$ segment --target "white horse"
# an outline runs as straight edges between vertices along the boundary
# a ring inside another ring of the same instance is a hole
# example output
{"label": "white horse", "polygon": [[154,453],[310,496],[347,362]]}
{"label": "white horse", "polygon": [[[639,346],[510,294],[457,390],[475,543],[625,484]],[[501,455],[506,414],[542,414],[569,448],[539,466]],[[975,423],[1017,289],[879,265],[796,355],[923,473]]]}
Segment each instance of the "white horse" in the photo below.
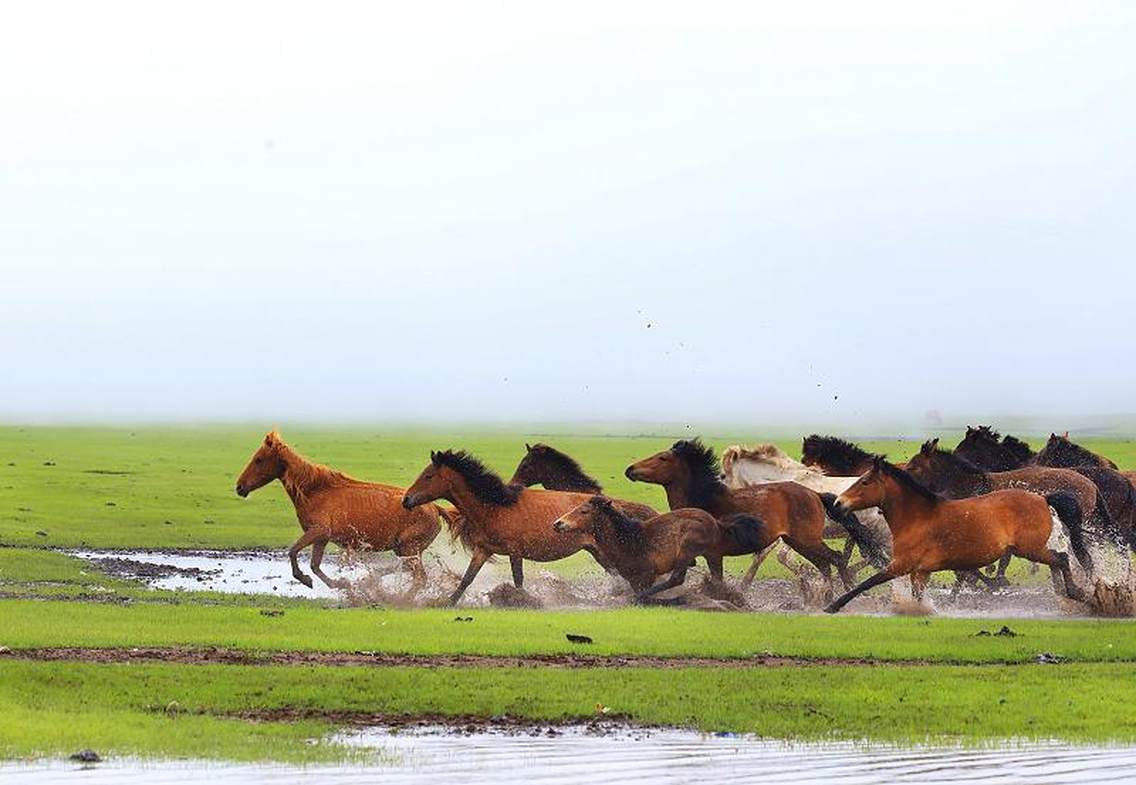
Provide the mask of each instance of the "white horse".
{"label": "white horse", "polygon": [[[725,448],[721,458],[723,480],[727,486],[733,489],[770,482],[789,481],[795,482],[819,493],[831,493],[838,496],[859,479],[858,477],[836,477],[828,476],[795,460],[773,444],[760,444],[752,447],[736,445]],[[887,543],[888,557],[890,558],[891,533],[881,513],[876,508],[856,513],[862,524],[871,528],[878,542]],[[751,583],[758,568],[777,543],[756,554],[742,582]],[[791,550],[781,542],[776,558],[794,573],[798,569],[790,560]],[[848,537],[847,529],[831,521],[825,526],[824,537]],[[846,559],[851,555],[853,544],[850,538],[844,552]],[[864,565],[860,564],[851,569],[855,572]]]}

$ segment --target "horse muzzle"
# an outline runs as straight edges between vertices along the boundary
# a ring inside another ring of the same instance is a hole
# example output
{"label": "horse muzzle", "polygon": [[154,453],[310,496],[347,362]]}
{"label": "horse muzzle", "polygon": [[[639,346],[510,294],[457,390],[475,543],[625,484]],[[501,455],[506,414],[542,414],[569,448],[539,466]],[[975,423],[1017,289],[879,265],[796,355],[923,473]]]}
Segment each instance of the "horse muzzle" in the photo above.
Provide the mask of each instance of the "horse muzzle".
{"label": "horse muzzle", "polygon": [[639,480],[638,473],[634,465],[628,466],[624,473],[627,479],[634,482]]}
{"label": "horse muzzle", "polygon": [[245,487],[242,484],[238,483],[235,488],[236,494],[242,498],[246,498],[249,494],[249,490]]}
{"label": "horse muzzle", "polygon": [[569,531],[567,523],[560,519],[558,519],[553,523],[553,528],[556,532],[560,533],[564,533]]}
{"label": "horse muzzle", "polygon": [[837,498],[833,504],[833,513],[838,516],[843,517],[849,514],[851,510],[847,504],[841,501],[841,498]]}
{"label": "horse muzzle", "polygon": [[424,502],[420,494],[413,494],[406,493],[402,500],[403,509],[410,510],[418,506]]}

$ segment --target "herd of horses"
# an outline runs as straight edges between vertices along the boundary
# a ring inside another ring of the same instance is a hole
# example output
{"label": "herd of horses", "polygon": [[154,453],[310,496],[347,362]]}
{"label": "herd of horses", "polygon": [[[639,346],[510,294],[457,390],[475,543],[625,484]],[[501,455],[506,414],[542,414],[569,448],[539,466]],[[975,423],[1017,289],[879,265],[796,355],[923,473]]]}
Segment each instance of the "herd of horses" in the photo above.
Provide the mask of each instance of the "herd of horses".
{"label": "herd of horses", "polygon": [[[1055,588],[1076,601],[1086,598],[1071,572],[1069,554],[1049,547],[1055,523],[1064,529],[1073,555],[1085,570],[1093,568],[1089,542],[1110,542],[1125,552],[1136,547],[1136,475],[1118,471],[1114,463],[1054,433],[1038,454],[1021,441],[983,426],[971,429],[952,452],[929,440],[912,459],[900,465],[832,436],[805,437],[799,463],[773,445],[727,448],[720,459],[698,439],[682,440],[625,468],[628,480],[661,485],[670,510],[661,513],[648,505],[613,498],[569,456],[546,444],[530,444],[508,483],[464,450],[437,451],[409,488],[361,481],[301,457],[275,431],[268,433],[235,484],[240,497],[278,479],[293,502],[303,533],[288,551],[294,578],[311,588],[313,580],[299,567],[298,554],[311,546],[311,571],[331,588],[344,588],[346,582],[329,577],[320,569],[326,546],[394,552],[411,575],[411,596],[427,584],[422,554],[445,526],[470,554],[469,565],[448,602],[456,604],[487,561],[496,555],[509,558],[515,587],[523,588],[525,560],[549,563],[586,550],[605,570],[628,581],[638,602],[658,602],[657,594],[681,585],[697,558],[703,558],[713,580],[722,581],[724,556],[754,555],[742,583],[750,584],[762,559],[779,547],[778,558],[793,569],[792,553],[817,567],[834,595],[833,572],[846,590],[825,608],[834,613],[863,591],[907,575],[914,595],[920,596],[932,571],[952,570],[961,582],[999,584],[1012,555],[1050,567]],[[869,564],[879,570],[856,585],[855,573]],[[847,538],[843,552],[829,547],[825,539]],[[990,576],[981,570],[996,563],[998,571]]]}

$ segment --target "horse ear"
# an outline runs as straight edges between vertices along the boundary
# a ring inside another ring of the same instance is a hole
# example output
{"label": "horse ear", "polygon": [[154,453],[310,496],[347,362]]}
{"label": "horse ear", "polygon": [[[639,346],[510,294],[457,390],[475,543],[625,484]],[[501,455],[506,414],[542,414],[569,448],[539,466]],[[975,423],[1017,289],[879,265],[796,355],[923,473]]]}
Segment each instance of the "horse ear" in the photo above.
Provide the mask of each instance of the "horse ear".
{"label": "horse ear", "polygon": [[432,463],[436,463],[437,461],[437,452],[431,449],[430,454],[430,459]]}
{"label": "horse ear", "polygon": [[527,452],[531,452],[532,451],[532,447],[529,443],[525,443],[525,447]]}
{"label": "horse ear", "polygon": [[1070,439],[1069,438],[1069,432],[1068,430],[1063,434],[1062,438],[1066,440]]}
{"label": "horse ear", "polygon": [[940,441],[939,437],[935,437],[937,438],[932,439],[930,443],[932,450],[937,449]]}
{"label": "horse ear", "polygon": [[265,444],[268,446],[276,446],[280,440],[280,433],[274,428],[265,436]]}

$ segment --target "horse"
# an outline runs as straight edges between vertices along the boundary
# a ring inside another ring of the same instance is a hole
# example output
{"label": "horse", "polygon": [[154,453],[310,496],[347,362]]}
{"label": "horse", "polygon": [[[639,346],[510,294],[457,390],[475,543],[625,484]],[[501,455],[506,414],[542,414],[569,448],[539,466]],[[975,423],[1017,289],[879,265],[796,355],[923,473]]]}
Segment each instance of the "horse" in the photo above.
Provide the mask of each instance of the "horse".
{"label": "horse", "polygon": [[[676,441],[672,447],[628,466],[624,473],[630,480],[658,484],[664,487],[671,511],[691,506],[703,509],[720,519],[739,513],[756,516],[763,524],[758,547],[729,554],[734,555],[762,550],[780,539],[813,564],[832,586],[831,574],[833,566],[846,586],[851,584],[846,562],[840,553],[828,547],[822,537],[827,510],[836,502],[831,495],[825,497],[797,483],[779,482],[730,490],[721,480],[718,461],[711,449],[695,439]],[[876,549],[879,545],[871,541],[870,535],[853,516],[843,516],[852,536],[865,552]]]}
{"label": "horse", "polygon": [[[754,548],[760,538],[761,521],[751,516],[740,515],[721,522],[706,511],[696,508],[683,508],[658,515],[646,521],[640,521],[624,513],[607,496],[596,495],[556,520],[554,527],[557,532],[588,537],[636,593],[636,602],[646,602],[652,595],[680,586],[696,557],[703,556],[714,580],[721,582],[723,578],[723,553],[738,547]],[[669,579],[654,586],[658,577],[669,573]]]}
{"label": "horse", "polygon": [[[590,498],[590,494],[533,489],[505,483],[477,459],[465,451],[446,450],[430,453],[430,461],[404,495],[402,503],[407,510],[443,498],[454,505],[460,515],[447,519],[452,536],[460,540],[471,553],[471,559],[458,587],[449,597],[449,605],[455,605],[488,559],[495,554],[509,557],[515,587],[523,588],[523,559],[546,562],[565,558],[588,546],[583,537],[566,537],[556,533],[551,525],[557,518]],[[604,569],[608,567],[602,556],[593,550],[593,554]]]}
{"label": "horse", "polygon": [[311,589],[313,580],[301,570],[297,561],[298,554],[311,545],[311,571],[331,588],[345,588],[348,582],[329,578],[320,567],[328,542],[347,549],[364,547],[378,551],[391,550],[402,559],[402,564],[412,575],[410,594],[414,594],[425,584],[426,576],[421,556],[442,529],[438,518],[446,518],[449,513],[435,504],[411,511],[402,509],[403,488],[361,481],[329,468],[306,460],[287,445],[277,431],[271,431],[265,438],[236,482],[236,493],[243,498],[272,481],[279,479],[294,506],[303,533],[288,551],[294,578]]}
{"label": "horse", "polygon": [[[907,471],[933,491],[954,499],[982,495],[995,490],[1018,488],[1044,495],[1060,491],[1066,491],[1076,496],[1087,529],[1092,521],[1092,530],[1097,539],[1122,543],[1124,539],[1096,485],[1088,478],[1070,469],[1041,466],[1029,466],[1005,472],[987,472],[954,453],[939,448],[939,438],[925,442],[918,453],[907,463]],[[999,577],[1005,574],[1002,568]]]}
{"label": "horse", "polygon": [[802,462],[805,466],[815,468],[826,475],[842,477],[853,476],[858,477],[870,468],[875,456],[852,443],[836,437],[813,434],[804,438],[802,445]]}
{"label": "horse", "polygon": [[[568,455],[548,445],[540,443],[532,445],[525,443],[526,453],[518,465],[509,484],[529,487],[538,484],[548,490],[603,494],[603,488],[596,480],[584,472],[578,463]],[[645,521],[658,515],[657,511],[649,505],[636,502],[613,499],[613,502],[620,511],[640,521]]]}
{"label": "horse", "polygon": [[837,499],[836,506],[849,511],[875,506],[881,509],[893,534],[893,560],[881,572],[873,575],[830,604],[825,610],[834,614],[860,593],[905,574],[924,585],[932,572],[943,570],[976,570],[995,561],[1008,553],[1051,567],[1055,588],[1060,574],[1066,597],[1083,602],[1086,594],[1072,580],[1068,555],[1047,547],[1053,524],[1050,507],[1057,511],[1060,522],[1066,527],[1074,553],[1081,565],[1090,570],[1093,562],[1085,546],[1080,509],[1075,496],[1064,490],[1044,496],[1020,489],[1001,490],[961,500],[949,500],[929,489],[909,473],[879,458],[871,469]]}
{"label": "horse", "polygon": [[968,426],[965,436],[954,449],[955,455],[966,460],[981,469],[994,472],[1010,471],[1021,468],[1033,462],[1031,450],[1022,442],[1012,437],[1002,438],[1000,434],[989,426],[982,425],[976,427]]}
{"label": "horse", "polygon": [[[774,444],[759,444],[750,448],[732,444],[723,451],[721,461],[723,480],[728,487],[733,489],[770,482],[789,481],[798,483],[819,493],[840,494],[856,481],[857,477],[841,477],[829,476],[792,458]],[[877,554],[875,566],[882,567],[889,558],[890,531],[878,511],[867,510],[857,516],[861,524],[874,530],[873,540],[883,545],[882,552]],[[850,559],[854,543],[843,526],[834,523],[825,526],[825,538],[849,538],[843,555],[845,560]],[[750,580],[766,554],[757,553],[746,577]],[[778,559],[787,566],[787,547],[783,543],[778,552]],[[849,567],[854,575],[859,568]]]}
{"label": "horse", "polygon": [[1118,466],[1114,462],[1075,443],[1070,440],[1067,434],[1060,436],[1052,432],[1045,446],[1035,457],[1033,461],[1039,465],[1055,467],[1062,467],[1097,466],[1117,470]]}

